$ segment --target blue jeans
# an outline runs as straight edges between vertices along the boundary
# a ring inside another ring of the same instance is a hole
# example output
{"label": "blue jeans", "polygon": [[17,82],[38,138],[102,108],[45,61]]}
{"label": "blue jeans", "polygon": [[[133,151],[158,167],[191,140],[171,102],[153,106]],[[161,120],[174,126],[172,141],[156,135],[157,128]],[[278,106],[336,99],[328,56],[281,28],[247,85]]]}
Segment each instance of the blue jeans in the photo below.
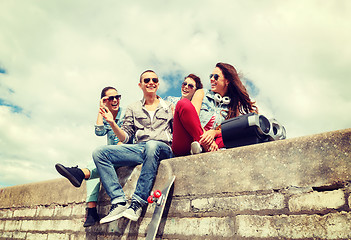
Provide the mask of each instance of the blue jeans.
{"label": "blue jeans", "polygon": [[147,200],[154,183],[159,165],[161,160],[173,157],[173,154],[170,146],[160,141],[150,140],[149,141],[136,144],[110,145],[98,147],[93,153],[93,159],[100,174],[101,181],[107,193],[110,197],[113,203],[124,202],[127,200],[120,184],[114,167],[129,166],[133,166],[143,164],[141,171],[132,200],[136,200],[143,205],[147,204]]}

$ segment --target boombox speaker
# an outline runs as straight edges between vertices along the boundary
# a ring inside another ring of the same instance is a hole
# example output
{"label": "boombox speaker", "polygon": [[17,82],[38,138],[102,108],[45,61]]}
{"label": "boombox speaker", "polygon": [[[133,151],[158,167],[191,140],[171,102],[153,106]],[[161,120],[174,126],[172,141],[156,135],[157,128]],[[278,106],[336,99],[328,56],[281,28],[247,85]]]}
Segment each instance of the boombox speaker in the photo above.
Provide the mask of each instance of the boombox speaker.
{"label": "boombox speaker", "polygon": [[230,148],[253,144],[261,143],[269,141],[284,139],[286,138],[286,132],[284,127],[275,119],[268,119],[264,116],[253,113],[248,114],[226,120],[221,124],[221,130],[222,134],[223,142],[226,148]]}

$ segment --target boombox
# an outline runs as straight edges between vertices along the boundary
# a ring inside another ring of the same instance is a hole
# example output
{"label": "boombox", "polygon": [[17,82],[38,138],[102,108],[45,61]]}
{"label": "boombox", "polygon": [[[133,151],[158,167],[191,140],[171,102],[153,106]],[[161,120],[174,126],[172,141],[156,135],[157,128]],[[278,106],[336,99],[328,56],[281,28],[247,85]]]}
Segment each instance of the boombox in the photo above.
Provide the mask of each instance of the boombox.
{"label": "boombox", "polygon": [[232,148],[247,145],[261,143],[269,141],[280,140],[286,138],[286,131],[283,125],[282,125],[275,119],[267,119],[265,116],[254,113],[251,113],[226,120],[221,124],[221,129],[223,141],[224,145],[228,148]]}

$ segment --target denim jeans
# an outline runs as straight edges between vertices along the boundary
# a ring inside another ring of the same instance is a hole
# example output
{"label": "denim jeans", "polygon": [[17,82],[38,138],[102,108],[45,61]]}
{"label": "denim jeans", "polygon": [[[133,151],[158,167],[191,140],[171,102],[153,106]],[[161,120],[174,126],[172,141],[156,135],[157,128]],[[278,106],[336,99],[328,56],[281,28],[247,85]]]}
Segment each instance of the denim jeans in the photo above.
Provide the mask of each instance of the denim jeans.
{"label": "denim jeans", "polygon": [[94,161],[90,161],[86,168],[90,171],[90,178],[86,180],[86,185],[87,195],[86,202],[97,202],[98,200],[100,185],[100,176],[98,171],[95,165]]}
{"label": "denim jeans", "polygon": [[157,171],[161,160],[173,157],[172,149],[168,145],[161,141],[149,140],[150,141],[134,144],[112,145],[102,146],[96,149],[93,153],[93,159],[100,174],[101,181],[107,193],[110,197],[113,203],[124,202],[127,200],[120,184],[114,167],[129,166],[133,166],[143,164],[141,171],[132,200],[136,200],[143,205],[147,204],[147,199],[153,186],[154,181],[156,177]]}

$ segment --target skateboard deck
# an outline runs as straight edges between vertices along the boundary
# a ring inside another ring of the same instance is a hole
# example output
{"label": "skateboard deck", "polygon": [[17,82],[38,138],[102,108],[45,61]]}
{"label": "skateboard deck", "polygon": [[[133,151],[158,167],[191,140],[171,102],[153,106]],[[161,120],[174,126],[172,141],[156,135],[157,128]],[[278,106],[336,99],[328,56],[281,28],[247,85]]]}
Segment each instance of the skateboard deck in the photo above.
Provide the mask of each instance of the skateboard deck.
{"label": "skateboard deck", "polygon": [[[169,180],[165,185],[164,189],[160,191],[159,190],[155,191],[155,195],[154,200],[155,208],[150,224],[149,222],[146,238],[146,240],[154,240],[156,236],[161,220],[165,207],[171,187],[172,187],[176,176],[172,176]],[[152,197],[151,195],[149,198]]]}

